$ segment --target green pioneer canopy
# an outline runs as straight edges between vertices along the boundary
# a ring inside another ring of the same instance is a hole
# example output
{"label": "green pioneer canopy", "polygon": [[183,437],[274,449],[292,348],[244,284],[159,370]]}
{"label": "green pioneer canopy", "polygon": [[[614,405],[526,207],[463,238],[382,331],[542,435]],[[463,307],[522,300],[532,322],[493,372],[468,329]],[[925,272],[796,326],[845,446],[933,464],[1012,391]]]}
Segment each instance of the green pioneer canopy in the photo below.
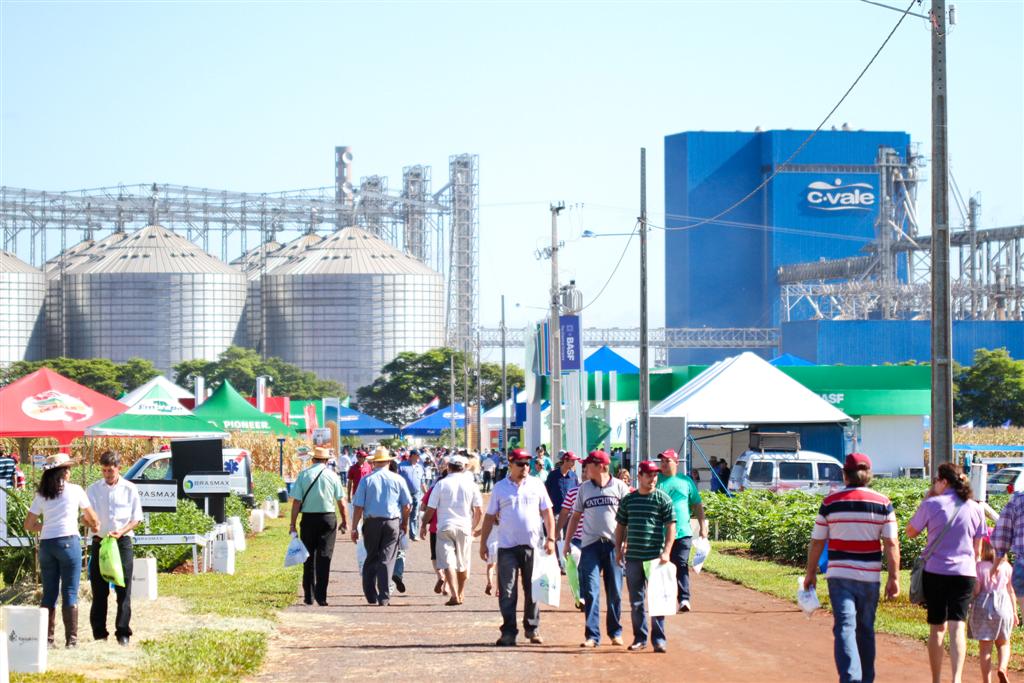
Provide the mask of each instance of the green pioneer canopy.
{"label": "green pioneer canopy", "polygon": [[294,435],[294,431],[287,426],[278,418],[260,411],[239,394],[226,378],[215,392],[202,404],[194,409],[195,415],[229,432],[252,432],[277,434],[283,436]]}
{"label": "green pioneer canopy", "polygon": [[143,396],[134,402],[128,410],[93,426],[86,430],[85,434],[91,436],[156,437],[175,438],[197,437],[210,438],[224,438],[226,434],[209,422],[196,416],[182,405],[161,384],[155,384]]}

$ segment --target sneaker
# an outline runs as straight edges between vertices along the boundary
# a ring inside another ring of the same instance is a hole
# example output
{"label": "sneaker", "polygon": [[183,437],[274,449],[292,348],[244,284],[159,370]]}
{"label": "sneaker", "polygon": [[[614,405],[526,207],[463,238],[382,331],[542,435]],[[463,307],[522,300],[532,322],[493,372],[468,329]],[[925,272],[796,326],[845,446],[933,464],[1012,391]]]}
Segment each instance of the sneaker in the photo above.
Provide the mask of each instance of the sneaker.
{"label": "sneaker", "polygon": [[679,603],[679,611],[684,613],[691,611],[691,605],[689,599],[683,600]]}
{"label": "sneaker", "polygon": [[629,651],[639,651],[647,649],[647,642],[633,642],[628,648]]}
{"label": "sneaker", "polygon": [[623,646],[624,644],[623,638],[620,636],[615,636],[611,638],[611,644],[614,645],[619,646]]}
{"label": "sneaker", "polygon": [[654,643],[653,649],[655,653],[667,653],[667,644],[662,642]]}
{"label": "sneaker", "polygon": [[406,590],[406,587],[402,578],[400,577],[394,577],[393,581],[399,593],[405,594]]}
{"label": "sneaker", "polygon": [[129,637],[127,636],[118,636],[117,639],[118,644],[122,646],[128,646],[130,641]]}
{"label": "sneaker", "polygon": [[598,645],[597,641],[588,638],[588,639],[581,643],[580,646],[582,648],[596,648]]}
{"label": "sneaker", "polygon": [[389,600],[385,599],[383,600],[379,600],[378,602],[378,606],[383,607],[385,607],[389,606]]}
{"label": "sneaker", "polygon": [[530,643],[535,644],[543,644],[543,640],[541,636],[536,632],[530,632],[525,634]]}
{"label": "sneaker", "polygon": [[512,647],[516,646],[516,641],[515,636],[504,636],[504,635],[498,639],[495,644],[498,647]]}

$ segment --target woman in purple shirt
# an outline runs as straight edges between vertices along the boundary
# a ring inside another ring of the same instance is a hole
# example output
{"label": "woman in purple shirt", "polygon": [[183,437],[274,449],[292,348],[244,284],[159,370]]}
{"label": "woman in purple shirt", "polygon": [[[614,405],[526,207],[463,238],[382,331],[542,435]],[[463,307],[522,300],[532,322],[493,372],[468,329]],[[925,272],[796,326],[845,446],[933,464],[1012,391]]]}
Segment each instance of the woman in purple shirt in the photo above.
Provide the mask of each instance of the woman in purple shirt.
{"label": "woman in purple shirt", "polygon": [[927,621],[930,626],[928,649],[933,681],[940,681],[943,653],[943,642],[947,628],[950,632],[950,657],[954,683],[960,683],[966,654],[966,620],[976,578],[976,563],[980,555],[981,540],[987,532],[983,508],[973,500],[969,480],[959,466],[946,463],[939,466],[938,474],[927,496],[908,523],[906,536],[914,538],[927,528],[928,542],[923,554],[927,558],[923,574],[923,586],[927,607]]}

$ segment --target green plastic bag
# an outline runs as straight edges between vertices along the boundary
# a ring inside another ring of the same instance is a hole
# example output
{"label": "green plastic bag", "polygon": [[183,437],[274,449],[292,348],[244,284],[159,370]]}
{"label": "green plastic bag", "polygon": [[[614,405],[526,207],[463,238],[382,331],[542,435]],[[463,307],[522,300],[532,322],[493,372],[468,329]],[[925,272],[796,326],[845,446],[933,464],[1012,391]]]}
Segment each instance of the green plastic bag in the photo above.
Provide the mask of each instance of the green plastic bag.
{"label": "green plastic bag", "polygon": [[566,577],[574,599],[578,602],[580,599],[580,592],[578,566],[572,553],[571,552],[565,556],[565,561]]}
{"label": "green plastic bag", "polygon": [[123,569],[119,550],[116,539],[108,536],[101,540],[99,554],[99,563],[100,573],[103,578],[108,581],[119,587],[125,587]]}

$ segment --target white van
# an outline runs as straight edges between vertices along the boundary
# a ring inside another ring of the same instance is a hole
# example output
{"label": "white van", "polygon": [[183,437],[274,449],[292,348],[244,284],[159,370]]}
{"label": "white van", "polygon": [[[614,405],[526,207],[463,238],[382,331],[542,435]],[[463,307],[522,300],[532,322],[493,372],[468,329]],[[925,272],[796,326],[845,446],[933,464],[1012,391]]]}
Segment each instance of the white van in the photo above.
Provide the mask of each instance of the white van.
{"label": "white van", "polygon": [[835,457],[811,451],[771,451],[749,450],[741,455],[732,467],[727,488],[734,492],[748,489],[781,492],[797,490],[813,493],[829,493],[844,486],[841,464]]}
{"label": "white van", "polygon": [[[238,494],[246,505],[254,507],[254,497],[251,455],[246,449],[226,448],[222,452],[223,470],[232,474],[229,478],[232,492]],[[172,470],[170,450],[143,456],[131,466],[123,476],[130,480],[152,480],[163,481],[176,479]]]}

